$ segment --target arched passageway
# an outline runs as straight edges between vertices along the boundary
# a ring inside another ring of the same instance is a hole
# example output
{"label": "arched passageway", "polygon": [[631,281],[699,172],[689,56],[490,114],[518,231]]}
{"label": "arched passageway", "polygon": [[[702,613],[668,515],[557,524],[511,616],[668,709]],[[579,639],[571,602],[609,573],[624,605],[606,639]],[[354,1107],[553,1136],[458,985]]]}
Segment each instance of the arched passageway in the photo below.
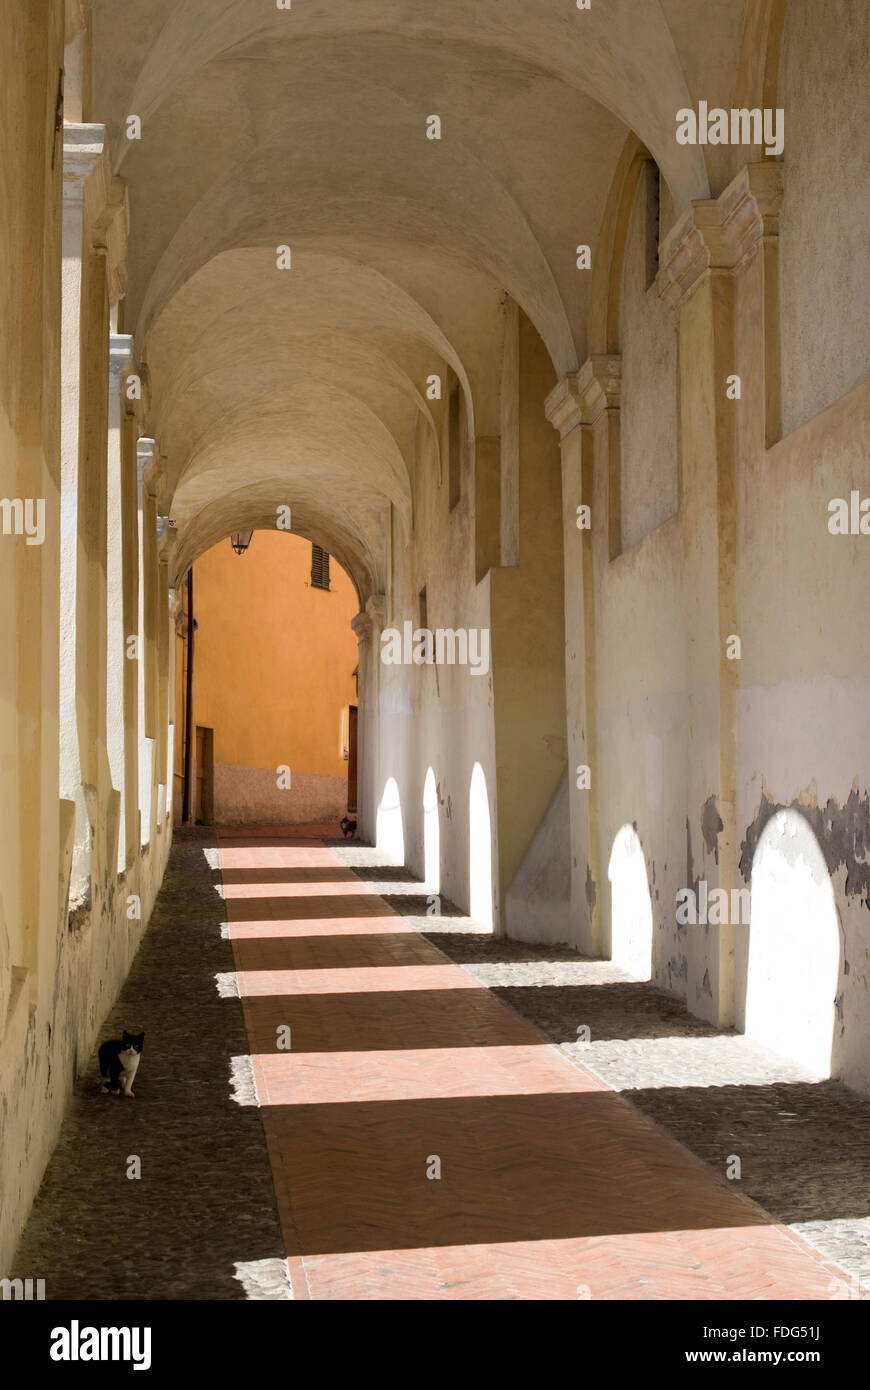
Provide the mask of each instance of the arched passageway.
{"label": "arched passageway", "polygon": [[[13,1248],[58,1134],[76,1072],[130,974],[164,881],[182,757],[189,796],[211,732],[216,797],[220,701],[211,723],[184,691],[174,653],[190,576],[230,535],[277,539],[327,552],[347,575],[351,647],[340,704],[345,728],[329,726],[334,759],[355,726],[356,842],[208,844],[215,926],[240,933],[220,999],[271,998],[307,1014],[311,1052],[340,1055],[366,1095],[475,1105],[494,1070],[519,1048],[505,1084],[529,1075],[530,1112],[583,1058],[551,1056],[534,1072],[539,1037],[469,997],[483,990],[396,920],[406,898],[444,909],[441,932],[470,964],[538,941],[572,953],[584,990],[591,959],[627,1004],[618,1024],[652,1070],[674,1060],[661,1037],[637,1034],[640,1001],[668,995],[698,1025],[692,1043],[745,1023],[765,1104],[767,1075],[807,1085],[806,1069],[866,1093],[870,665],[859,641],[870,578],[864,498],[870,322],[862,311],[867,274],[869,8],[842,0],[1,0],[0,105],[9,132],[0,220],[0,795],[13,829],[0,839],[0,1265]],[[348,1096],[341,1072],[324,1091],[301,1047],[276,1061],[258,1003],[246,1015],[249,1061],[234,1053],[237,1080],[262,1055],[291,1111],[294,1085],[332,1120]],[[305,739],[286,758],[268,741],[268,680],[250,702],[263,761],[316,776]],[[738,895],[752,878],[753,926],[705,914],[711,894]],[[498,1227],[505,1241],[557,1238],[538,1207],[535,1221]],[[570,1239],[602,1233],[582,1192]],[[349,882],[354,857],[376,850],[362,889]],[[574,1072],[564,1083],[572,1136],[579,1103]],[[498,1130],[508,1152],[536,1131]],[[694,925],[677,917],[682,894],[699,908]],[[771,805],[783,808],[785,831],[768,826]]]}

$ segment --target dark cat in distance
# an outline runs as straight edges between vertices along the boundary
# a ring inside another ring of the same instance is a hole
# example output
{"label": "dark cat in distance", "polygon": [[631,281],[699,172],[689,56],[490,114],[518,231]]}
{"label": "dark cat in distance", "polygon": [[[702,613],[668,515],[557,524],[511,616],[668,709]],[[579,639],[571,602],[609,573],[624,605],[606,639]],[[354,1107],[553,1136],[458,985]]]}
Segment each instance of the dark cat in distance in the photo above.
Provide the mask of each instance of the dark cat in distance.
{"label": "dark cat in distance", "polygon": [[144,1039],[144,1032],[137,1035],[128,1033],[125,1029],[122,1040],[112,1039],[101,1044],[98,1055],[101,1076],[107,1080],[102,1088],[103,1092],[133,1097],[132,1085],[140,1062]]}

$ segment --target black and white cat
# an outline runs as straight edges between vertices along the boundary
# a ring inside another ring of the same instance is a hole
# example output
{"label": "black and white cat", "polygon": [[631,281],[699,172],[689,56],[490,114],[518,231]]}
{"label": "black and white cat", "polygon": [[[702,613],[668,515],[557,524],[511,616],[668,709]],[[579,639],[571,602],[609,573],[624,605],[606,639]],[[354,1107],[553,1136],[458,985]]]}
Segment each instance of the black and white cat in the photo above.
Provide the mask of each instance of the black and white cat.
{"label": "black and white cat", "polygon": [[137,1035],[130,1034],[125,1029],[122,1040],[109,1040],[100,1045],[98,1056],[101,1076],[107,1080],[101,1089],[106,1093],[123,1095],[133,1097],[132,1085],[140,1062],[144,1039],[144,1032]]}

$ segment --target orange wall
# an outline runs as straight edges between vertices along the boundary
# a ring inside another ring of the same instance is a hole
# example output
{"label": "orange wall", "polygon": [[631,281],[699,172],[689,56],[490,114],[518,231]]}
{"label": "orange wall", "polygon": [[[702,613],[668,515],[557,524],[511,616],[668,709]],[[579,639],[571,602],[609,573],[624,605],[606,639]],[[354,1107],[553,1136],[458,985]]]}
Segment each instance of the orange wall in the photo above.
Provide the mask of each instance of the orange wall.
{"label": "orange wall", "polygon": [[[356,700],[356,683],[352,676],[358,657],[357,641],[349,625],[359,606],[353,584],[334,558],[330,560],[330,592],[310,587],[311,544],[289,533],[256,531],[245,555],[237,556],[227,538],[209,551],[194,565],[194,614],[196,625],[194,659],[194,723],[214,730],[214,763],[273,770],[286,763],[293,772],[345,778],[348,766],[342,755],[342,716]],[[179,730],[183,722],[184,680],[178,679]]]}

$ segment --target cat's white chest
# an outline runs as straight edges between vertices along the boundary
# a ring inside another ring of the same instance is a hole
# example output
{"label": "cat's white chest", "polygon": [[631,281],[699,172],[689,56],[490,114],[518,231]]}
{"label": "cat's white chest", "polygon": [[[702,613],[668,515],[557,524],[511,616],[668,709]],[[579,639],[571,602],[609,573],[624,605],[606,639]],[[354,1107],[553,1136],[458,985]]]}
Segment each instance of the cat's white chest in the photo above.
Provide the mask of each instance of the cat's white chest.
{"label": "cat's white chest", "polygon": [[131,1048],[119,1052],[118,1056],[123,1068],[120,1079],[124,1095],[133,1095],[132,1087],[142,1054]]}

